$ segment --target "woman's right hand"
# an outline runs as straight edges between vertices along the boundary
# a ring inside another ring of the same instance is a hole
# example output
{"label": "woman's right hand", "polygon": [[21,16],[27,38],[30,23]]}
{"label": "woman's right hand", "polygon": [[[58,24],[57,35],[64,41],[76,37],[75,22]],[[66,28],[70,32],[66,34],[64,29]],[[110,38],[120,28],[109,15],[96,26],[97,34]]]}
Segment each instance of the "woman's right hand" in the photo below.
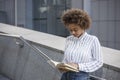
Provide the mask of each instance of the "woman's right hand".
{"label": "woman's right hand", "polygon": [[64,68],[59,68],[57,69],[61,72],[65,72],[70,71]]}

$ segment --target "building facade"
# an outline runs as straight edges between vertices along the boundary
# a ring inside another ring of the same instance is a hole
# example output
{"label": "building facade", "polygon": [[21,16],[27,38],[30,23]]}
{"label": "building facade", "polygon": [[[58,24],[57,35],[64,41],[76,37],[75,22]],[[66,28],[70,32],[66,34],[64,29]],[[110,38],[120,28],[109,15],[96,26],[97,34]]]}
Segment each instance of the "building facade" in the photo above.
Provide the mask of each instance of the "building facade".
{"label": "building facade", "polygon": [[120,4],[120,0],[0,0],[0,22],[8,24],[31,29],[47,33],[65,37],[69,35],[68,31],[67,31],[63,25],[60,20],[60,17],[63,11],[70,8],[80,8],[85,10],[88,12],[92,19],[92,23],[91,27],[87,32],[91,34],[96,35],[99,39],[101,43],[102,46],[108,47],[120,50],[120,39],[119,34],[120,34],[119,30],[120,30],[119,24],[120,25]]}

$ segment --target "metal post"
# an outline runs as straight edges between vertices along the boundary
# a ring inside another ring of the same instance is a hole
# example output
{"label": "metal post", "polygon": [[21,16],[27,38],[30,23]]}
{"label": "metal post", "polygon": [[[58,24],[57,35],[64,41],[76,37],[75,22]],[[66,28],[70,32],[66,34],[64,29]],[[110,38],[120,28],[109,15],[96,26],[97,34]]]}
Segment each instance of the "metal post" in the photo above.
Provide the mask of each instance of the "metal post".
{"label": "metal post", "polygon": [[17,0],[15,0],[15,26],[17,26]]}

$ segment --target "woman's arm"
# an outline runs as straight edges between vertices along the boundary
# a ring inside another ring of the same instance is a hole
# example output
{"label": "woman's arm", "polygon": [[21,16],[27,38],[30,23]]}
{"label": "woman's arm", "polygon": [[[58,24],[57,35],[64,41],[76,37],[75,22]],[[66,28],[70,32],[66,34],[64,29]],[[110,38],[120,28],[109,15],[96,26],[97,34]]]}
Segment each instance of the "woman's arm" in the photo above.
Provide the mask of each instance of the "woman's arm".
{"label": "woman's arm", "polygon": [[80,71],[91,72],[95,71],[100,68],[103,64],[102,53],[100,44],[98,38],[95,37],[92,47],[91,51],[92,55],[92,61],[87,63],[78,63],[79,67],[79,69]]}

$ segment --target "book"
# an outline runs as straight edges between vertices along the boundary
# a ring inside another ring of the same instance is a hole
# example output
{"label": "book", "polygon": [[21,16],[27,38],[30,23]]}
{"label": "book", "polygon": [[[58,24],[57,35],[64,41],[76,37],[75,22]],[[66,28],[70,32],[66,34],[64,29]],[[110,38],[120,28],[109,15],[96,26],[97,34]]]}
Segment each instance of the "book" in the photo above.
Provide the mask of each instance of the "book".
{"label": "book", "polygon": [[55,61],[51,60],[49,60],[48,63],[54,67],[55,67],[62,70],[68,71],[79,72],[79,70],[73,66],[70,65],[65,63]]}

